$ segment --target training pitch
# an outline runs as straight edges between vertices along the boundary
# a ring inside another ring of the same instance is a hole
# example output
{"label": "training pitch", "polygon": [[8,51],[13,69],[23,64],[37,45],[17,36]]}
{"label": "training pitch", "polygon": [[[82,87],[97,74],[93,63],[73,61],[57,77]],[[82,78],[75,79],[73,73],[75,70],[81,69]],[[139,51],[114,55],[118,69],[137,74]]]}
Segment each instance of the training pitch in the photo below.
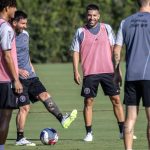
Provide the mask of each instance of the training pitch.
{"label": "training pitch", "polygon": [[[108,98],[109,97],[105,97],[100,87],[97,95],[99,96],[95,99],[93,115],[93,123],[94,141],[89,143],[84,143],[83,139],[85,135],[85,131],[83,117],[82,113],[83,107],[83,99],[80,95],[81,86],[76,85],[73,80],[72,64],[67,64],[54,64],[38,65],[34,65],[38,76],[39,76],[41,81],[43,82],[47,89],[50,93],[62,112],[64,113],[69,112],[75,108],[78,110],[78,114],[77,118],[73,123],[68,129],[63,129],[58,121],[50,114],[46,110],[41,102],[32,105],[31,108],[30,113],[27,119],[25,129],[25,135],[28,139],[37,144],[37,146],[33,147],[19,146],[15,146],[16,132],[15,118],[16,116],[16,109],[13,113],[10,125],[9,134],[5,146],[5,150],[123,150],[123,140],[119,140],[119,131],[117,123],[112,110],[112,105]],[[134,150],[147,150],[146,133],[146,121],[144,108],[140,106],[140,111],[135,129],[135,134],[138,139],[134,143]],[[56,129],[59,135],[59,139],[56,145],[50,146],[43,145],[39,139],[39,136],[42,129],[47,127],[51,127]],[[123,88],[120,95],[123,100]],[[124,71],[124,63],[122,68]]]}

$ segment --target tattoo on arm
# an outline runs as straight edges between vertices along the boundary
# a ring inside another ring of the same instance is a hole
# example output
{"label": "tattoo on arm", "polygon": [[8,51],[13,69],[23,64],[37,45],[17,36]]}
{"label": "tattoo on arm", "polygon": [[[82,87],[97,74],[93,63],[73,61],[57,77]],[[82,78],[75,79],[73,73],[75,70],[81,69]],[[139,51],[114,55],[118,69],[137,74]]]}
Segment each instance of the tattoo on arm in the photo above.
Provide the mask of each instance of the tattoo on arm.
{"label": "tattoo on arm", "polygon": [[118,54],[114,54],[114,65],[115,69],[117,69],[119,65],[120,61],[120,55]]}
{"label": "tattoo on arm", "polygon": [[116,45],[115,45],[113,51],[113,60],[114,66],[114,70],[118,70],[119,68],[120,61],[122,46]]}

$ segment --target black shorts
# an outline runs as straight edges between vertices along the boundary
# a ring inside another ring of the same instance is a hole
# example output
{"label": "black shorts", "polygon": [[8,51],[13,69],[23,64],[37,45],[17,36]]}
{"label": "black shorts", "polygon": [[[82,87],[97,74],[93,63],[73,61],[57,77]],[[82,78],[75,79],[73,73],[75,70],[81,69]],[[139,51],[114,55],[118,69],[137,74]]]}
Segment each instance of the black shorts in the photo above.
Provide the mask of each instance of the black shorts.
{"label": "black shorts", "polygon": [[38,77],[33,77],[35,78],[27,79],[20,79],[21,84],[22,82],[23,88],[23,93],[19,96],[18,100],[19,106],[23,106],[31,103],[29,102],[31,101],[33,103],[38,101],[37,96],[42,93],[45,92],[46,92],[46,88],[44,86],[40,81]]}
{"label": "black shorts", "polygon": [[85,97],[86,98],[95,97],[97,96],[97,92],[99,84],[101,84],[101,86],[105,95],[113,96],[118,95],[120,94],[120,90],[118,85],[114,84],[113,80],[114,74],[110,73],[105,73],[103,74],[93,75],[85,76],[83,79],[83,83],[82,87],[81,96]]}
{"label": "black shorts", "polygon": [[141,97],[142,99],[144,108],[145,107],[150,107],[150,80],[141,80],[139,81],[126,81],[125,84],[125,89],[124,104],[126,104],[128,106],[139,106]]}
{"label": "black shorts", "polygon": [[0,83],[0,109],[14,109],[18,108],[18,103],[17,99],[18,100],[15,94],[13,89],[12,88],[12,83]]}

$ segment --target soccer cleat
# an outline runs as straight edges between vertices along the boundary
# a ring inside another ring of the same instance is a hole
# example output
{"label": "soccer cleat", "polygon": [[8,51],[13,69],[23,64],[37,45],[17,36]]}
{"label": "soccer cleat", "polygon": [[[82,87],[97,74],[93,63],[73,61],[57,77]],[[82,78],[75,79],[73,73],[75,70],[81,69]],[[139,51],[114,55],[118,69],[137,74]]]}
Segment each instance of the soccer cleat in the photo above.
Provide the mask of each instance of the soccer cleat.
{"label": "soccer cleat", "polygon": [[86,142],[92,142],[93,140],[93,136],[91,132],[90,132],[89,133],[88,132],[86,136],[83,140]]}
{"label": "soccer cleat", "polygon": [[27,138],[24,138],[20,139],[18,142],[17,140],[15,145],[18,146],[36,146],[36,144],[31,142],[27,140],[25,139]]}
{"label": "soccer cleat", "polygon": [[[120,133],[119,138],[121,139],[125,138],[123,136],[123,133]],[[136,140],[137,138],[137,136],[133,135],[133,139]]]}
{"label": "soccer cleat", "polygon": [[64,127],[62,128],[68,128],[75,119],[77,116],[77,110],[75,109],[69,114],[65,114],[67,115],[63,116],[63,118],[61,122],[62,126]]}
{"label": "soccer cleat", "polygon": [[137,138],[137,136],[133,135],[133,139],[136,140]]}

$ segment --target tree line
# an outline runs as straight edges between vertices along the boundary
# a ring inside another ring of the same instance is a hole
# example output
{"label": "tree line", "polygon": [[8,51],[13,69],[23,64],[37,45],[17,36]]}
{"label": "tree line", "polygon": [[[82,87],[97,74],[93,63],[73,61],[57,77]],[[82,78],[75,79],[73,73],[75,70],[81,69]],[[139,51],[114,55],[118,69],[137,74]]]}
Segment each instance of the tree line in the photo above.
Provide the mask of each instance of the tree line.
{"label": "tree line", "polygon": [[30,51],[31,59],[33,63],[38,63],[61,62],[71,62],[71,57],[69,54],[69,49],[75,32],[77,28],[84,25],[85,21],[85,9],[88,4],[92,3],[97,4],[100,8],[101,17],[100,21],[110,24],[116,33],[119,26],[121,20],[137,10],[137,5],[135,0],[78,0],[17,0],[18,5],[18,9],[25,11],[28,15],[28,31],[30,35]]}

